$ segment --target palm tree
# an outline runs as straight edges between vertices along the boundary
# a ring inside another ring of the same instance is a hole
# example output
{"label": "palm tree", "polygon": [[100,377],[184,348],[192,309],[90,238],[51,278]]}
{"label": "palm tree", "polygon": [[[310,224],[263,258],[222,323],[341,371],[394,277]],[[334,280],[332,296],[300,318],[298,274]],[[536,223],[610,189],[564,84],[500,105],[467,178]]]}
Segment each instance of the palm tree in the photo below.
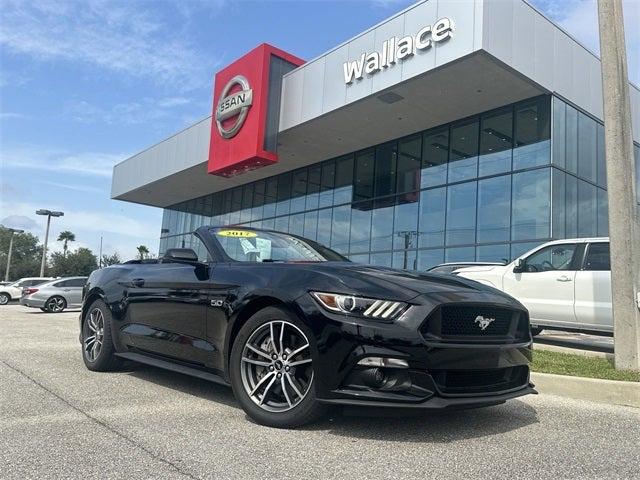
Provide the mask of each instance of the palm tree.
{"label": "palm tree", "polygon": [[149,250],[146,246],[142,245],[141,245],[137,247],[138,255],[138,256],[140,260],[144,260],[148,256],[149,252]]}
{"label": "palm tree", "polygon": [[59,235],[57,241],[62,242],[63,242],[63,249],[65,258],[68,250],[68,242],[74,242],[75,240],[75,234],[70,231],[62,231]]}

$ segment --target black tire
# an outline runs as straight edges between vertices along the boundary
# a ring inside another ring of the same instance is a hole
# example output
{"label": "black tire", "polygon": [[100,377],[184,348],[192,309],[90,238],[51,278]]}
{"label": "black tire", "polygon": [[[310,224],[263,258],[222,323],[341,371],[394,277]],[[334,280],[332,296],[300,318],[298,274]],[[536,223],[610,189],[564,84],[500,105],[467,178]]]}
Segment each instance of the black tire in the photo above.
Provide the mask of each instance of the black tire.
{"label": "black tire", "polygon": [[[116,370],[121,367],[122,361],[115,356],[115,349],[112,338],[111,329],[112,316],[108,307],[102,300],[95,300],[87,310],[82,322],[81,333],[81,339],[82,357],[86,367],[90,370],[103,372]],[[91,325],[94,324],[91,318],[98,310],[102,316],[101,335],[101,342],[99,350],[93,358],[89,347],[92,347],[95,342],[91,343],[89,338],[93,333]]]}
{"label": "black tire", "polygon": [[40,307],[40,310],[43,312],[48,313],[48,310],[46,308],[42,307]]}
{"label": "black tire", "polygon": [[10,302],[11,298],[9,294],[2,292],[4,293],[0,293],[0,305],[6,305]]}
{"label": "black tire", "polygon": [[531,335],[534,337],[540,334],[543,330],[543,328],[537,327],[531,327]]}
{"label": "black tire", "polygon": [[66,299],[61,296],[56,295],[49,298],[45,303],[45,310],[49,313],[60,313],[66,309],[67,305]]}
{"label": "black tire", "polygon": [[241,328],[233,343],[229,369],[231,383],[234,394],[243,409],[253,420],[262,425],[278,428],[294,428],[317,421],[326,413],[327,407],[316,400],[313,378],[309,383],[305,396],[288,410],[279,412],[267,411],[253,401],[246,389],[242,376],[242,358],[246,343],[260,328],[274,321],[285,321],[292,325],[303,333],[309,343],[309,352],[311,360],[311,370],[317,361],[314,354],[313,336],[307,327],[293,314],[284,308],[276,307],[268,307],[254,314]]}

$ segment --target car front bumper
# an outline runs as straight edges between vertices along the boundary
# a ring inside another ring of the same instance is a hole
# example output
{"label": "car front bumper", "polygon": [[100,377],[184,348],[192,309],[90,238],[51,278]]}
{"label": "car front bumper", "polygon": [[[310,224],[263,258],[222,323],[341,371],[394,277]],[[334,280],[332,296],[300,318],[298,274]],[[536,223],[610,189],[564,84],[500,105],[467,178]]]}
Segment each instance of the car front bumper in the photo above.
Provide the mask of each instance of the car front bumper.
{"label": "car front bumper", "polygon": [[[520,312],[528,327],[528,314],[521,306],[502,296],[483,292],[476,294],[467,294],[464,298],[424,295],[416,298],[413,306],[396,321],[388,323],[334,314],[323,309],[309,296],[297,300],[314,335],[317,350],[314,365],[316,397],[324,403],[348,405],[434,409],[453,409],[472,408],[495,405],[523,395],[537,393],[529,378],[529,364],[532,358],[532,339],[527,329],[526,336],[508,341],[468,339],[463,337],[458,341],[434,339],[424,333],[425,324],[438,307],[452,303],[468,305],[488,305]],[[372,367],[359,364],[366,357],[403,360],[404,367]]]}

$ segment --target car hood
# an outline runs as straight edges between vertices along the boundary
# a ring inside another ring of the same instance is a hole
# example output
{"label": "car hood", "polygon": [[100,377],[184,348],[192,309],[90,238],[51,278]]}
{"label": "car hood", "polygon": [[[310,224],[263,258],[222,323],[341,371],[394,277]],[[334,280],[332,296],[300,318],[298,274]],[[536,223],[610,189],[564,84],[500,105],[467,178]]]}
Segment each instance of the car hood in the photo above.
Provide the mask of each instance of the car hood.
{"label": "car hood", "polygon": [[[462,292],[481,292],[502,293],[497,290],[474,281],[448,274],[424,273],[374,266],[342,262],[326,262],[322,263],[298,265],[311,273],[321,274],[322,281],[318,281],[316,276],[310,277],[310,285],[335,291],[349,292],[378,297],[390,297],[400,300],[409,300],[419,295],[424,294]],[[291,268],[295,268],[295,264],[287,264]]]}
{"label": "car hood", "polygon": [[480,266],[464,267],[455,270],[455,274],[468,273],[476,273],[493,272],[500,271],[504,270],[507,266],[503,265],[498,265],[494,266]]}

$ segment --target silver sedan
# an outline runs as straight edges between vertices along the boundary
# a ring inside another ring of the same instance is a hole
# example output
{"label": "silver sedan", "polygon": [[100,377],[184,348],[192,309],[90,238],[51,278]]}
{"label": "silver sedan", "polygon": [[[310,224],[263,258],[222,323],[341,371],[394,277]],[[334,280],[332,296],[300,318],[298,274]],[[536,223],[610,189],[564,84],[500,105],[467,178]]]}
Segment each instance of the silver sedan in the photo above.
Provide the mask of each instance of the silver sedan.
{"label": "silver sedan", "polygon": [[66,277],[45,283],[37,286],[26,288],[20,300],[21,304],[28,307],[39,308],[44,312],[55,313],[61,312],[67,308],[79,307],[82,302],[82,291],[88,277]]}

